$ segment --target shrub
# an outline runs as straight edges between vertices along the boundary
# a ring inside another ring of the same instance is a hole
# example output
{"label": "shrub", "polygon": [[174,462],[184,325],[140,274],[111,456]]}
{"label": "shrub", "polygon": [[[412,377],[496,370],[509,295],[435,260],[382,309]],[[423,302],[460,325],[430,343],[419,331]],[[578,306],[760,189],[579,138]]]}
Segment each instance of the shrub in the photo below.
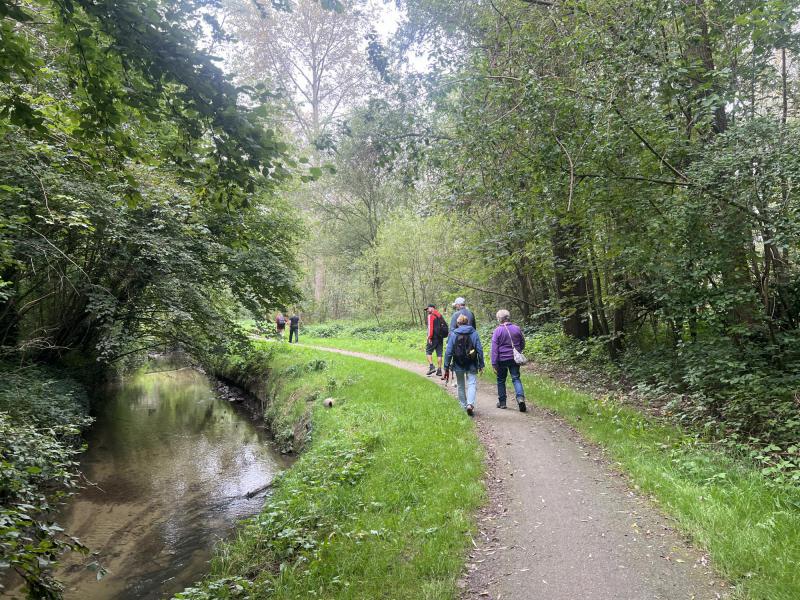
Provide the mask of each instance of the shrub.
{"label": "shrub", "polygon": [[87,395],[78,383],[62,377],[56,372],[40,367],[11,367],[0,364],[0,516],[0,569],[13,568],[24,580],[32,598],[60,598],[61,585],[52,577],[51,568],[62,553],[69,550],[85,551],[85,547],[77,540],[69,536],[56,524],[48,520],[48,514],[61,502],[72,494],[78,483],[79,473],[75,458],[82,450],[78,444],[81,429],[89,424]]}
{"label": "shrub", "polygon": [[62,552],[69,550],[87,550],[79,541],[66,535],[58,525],[45,519],[45,515],[77,487],[78,477],[77,462],[73,459],[81,450],[69,441],[80,433],[74,425],[54,425],[47,427],[15,423],[8,414],[0,412],[0,549],[2,556],[0,567],[12,568],[25,580],[32,598],[60,598],[61,585],[51,576],[50,569]]}

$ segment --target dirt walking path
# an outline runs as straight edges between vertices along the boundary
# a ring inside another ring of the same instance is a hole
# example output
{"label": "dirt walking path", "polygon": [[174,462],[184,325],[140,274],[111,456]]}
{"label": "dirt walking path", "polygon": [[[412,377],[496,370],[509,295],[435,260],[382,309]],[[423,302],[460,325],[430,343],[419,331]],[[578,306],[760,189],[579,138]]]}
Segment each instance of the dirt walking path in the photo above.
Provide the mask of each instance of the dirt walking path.
{"label": "dirt walking path", "polygon": [[[670,525],[670,521],[656,510],[651,501],[632,492],[625,478],[613,469],[599,449],[583,440],[574,430],[549,413],[536,407],[536,390],[527,390],[529,413],[517,412],[509,379],[510,398],[508,410],[496,409],[496,386],[479,381],[475,420],[478,433],[487,450],[490,502],[479,514],[480,533],[475,540],[461,584],[464,599],[487,600],[710,600],[728,597],[729,588],[710,568],[707,557],[691,547]],[[350,351],[318,347],[325,350],[390,364],[423,375],[427,366]]]}

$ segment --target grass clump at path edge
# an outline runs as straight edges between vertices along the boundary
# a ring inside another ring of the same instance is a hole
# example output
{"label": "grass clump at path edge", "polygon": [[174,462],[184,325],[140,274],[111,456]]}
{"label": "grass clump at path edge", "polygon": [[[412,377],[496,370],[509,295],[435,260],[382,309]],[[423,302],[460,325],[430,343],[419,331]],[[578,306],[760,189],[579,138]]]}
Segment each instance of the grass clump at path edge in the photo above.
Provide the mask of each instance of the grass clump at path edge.
{"label": "grass clump at path edge", "polygon": [[[390,366],[304,348],[270,344],[271,363],[270,376],[277,383],[272,410],[286,410],[286,414],[302,414],[295,406],[300,403],[310,406],[310,441],[294,466],[279,477],[260,514],[242,524],[234,539],[219,546],[207,581],[177,596],[191,599],[247,596],[253,598],[370,598],[447,599],[457,597],[456,582],[463,567],[465,551],[474,528],[473,515],[483,498],[483,453],[470,422],[453,399],[431,382]],[[323,408],[322,399],[332,397],[337,401],[332,409]]]}

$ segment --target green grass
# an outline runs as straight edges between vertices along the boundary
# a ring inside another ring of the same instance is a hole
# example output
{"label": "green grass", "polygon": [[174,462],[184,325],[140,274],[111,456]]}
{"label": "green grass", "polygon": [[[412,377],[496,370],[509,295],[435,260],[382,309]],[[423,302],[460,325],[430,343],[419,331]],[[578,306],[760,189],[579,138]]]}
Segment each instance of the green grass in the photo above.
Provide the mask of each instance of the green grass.
{"label": "green grass", "polygon": [[[758,466],[728,454],[709,444],[700,442],[680,429],[613,402],[603,402],[539,376],[524,373],[523,382],[528,400],[564,417],[588,439],[602,446],[640,491],[651,496],[700,547],[708,551],[718,571],[736,585],[742,597],[757,600],[795,600],[800,598],[800,501],[800,490],[775,484],[761,474]],[[379,341],[340,338],[314,339],[314,343],[400,358],[410,358],[404,344],[392,342],[388,333]],[[488,369],[483,378],[491,380],[494,376]]]}
{"label": "green grass", "polygon": [[[466,549],[474,529],[474,512],[483,500],[483,453],[471,422],[453,399],[430,381],[392,367],[340,355],[285,345],[263,344],[272,357],[271,378],[277,383],[272,418],[287,427],[311,417],[311,438],[296,464],[280,478],[261,513],[240,528],[234,540],[219,546],[208,581],[182,596],[188,598],[231,597],[239,585],[248,597],[293,598],[344,598],[449,599],[458,597],[456,583],[463,568]],[[323,408],[321,400],[329,396],[337,400],[332,409]]]}
{"label": "green grass", "polygon": [[341,349],[385,356],[406,361],[423,363],[425,359],[426,330],[420,327],[385,325],[381,326],[371,322],[334,322],[300,328],[301,343],[315,346]]}

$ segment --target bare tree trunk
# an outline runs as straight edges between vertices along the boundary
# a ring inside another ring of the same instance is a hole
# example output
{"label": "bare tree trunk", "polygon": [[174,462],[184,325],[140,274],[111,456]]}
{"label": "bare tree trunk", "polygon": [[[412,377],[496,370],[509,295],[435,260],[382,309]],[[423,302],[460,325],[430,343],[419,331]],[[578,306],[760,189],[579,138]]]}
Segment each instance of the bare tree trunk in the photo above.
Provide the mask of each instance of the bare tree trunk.
{"label": "bare tree trunk", "polygon": [[315,256],[313,268],[314,268],[314,299],[318,306],[321,302],[324,294],[325,282],[325,266],[324,259],[320,256]]}

